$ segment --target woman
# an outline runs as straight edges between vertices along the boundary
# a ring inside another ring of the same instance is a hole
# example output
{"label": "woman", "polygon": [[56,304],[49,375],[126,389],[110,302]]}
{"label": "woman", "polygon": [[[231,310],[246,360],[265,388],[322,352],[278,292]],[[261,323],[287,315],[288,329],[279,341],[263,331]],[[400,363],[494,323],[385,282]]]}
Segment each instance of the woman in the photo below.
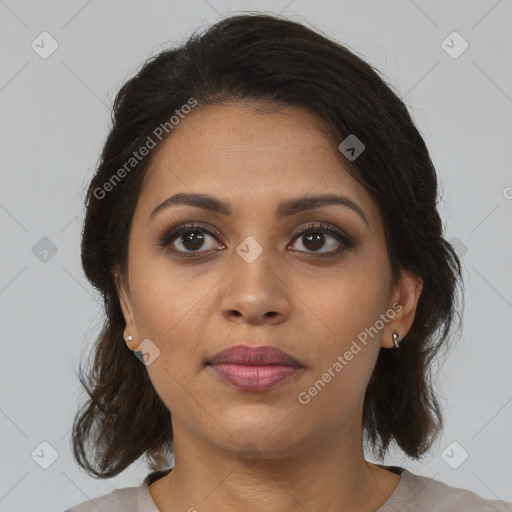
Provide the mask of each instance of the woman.
{"label": "woman", "polygon": [[430,363],[450,339],[461,281],[460,261],[445,239],[437,209],[437,177],[425,144],[402,102],[369,65],[342,46],[300,24],[265,14],[226,18],[179,48],[161,52],[122,87],[115,101],[113,126],[104,148],[99,168],[88,189],[81,258],[88,279],[104,296],[106,319],[87,378],[80,377],[90,399],[74,420],[73,447],[76,462],[94,477],[113,478],[144,454],[152,471],[139,487],[121,489],[69,509],[73,512],[120,510],[161,512],[190,511],[444,511],[509,510],[505,501],[485,499],[398,467],[366,462],[362,443],[382,460],[393,440],[407,456],[418,459],[430,448],[443,426],[440,406],[430,386]]}

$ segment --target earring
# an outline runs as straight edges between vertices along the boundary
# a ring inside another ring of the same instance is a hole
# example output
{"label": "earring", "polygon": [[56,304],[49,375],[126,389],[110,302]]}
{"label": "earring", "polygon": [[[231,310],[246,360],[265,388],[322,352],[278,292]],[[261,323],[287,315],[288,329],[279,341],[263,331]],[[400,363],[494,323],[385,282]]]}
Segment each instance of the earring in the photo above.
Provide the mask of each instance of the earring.
{"label": "earring", "polygon": [[392,335],[393,342],[396,348],[399,348],[399,343],[398,338],[399,340],[399,336],[398,332],[393,332]]}
{"label": "earring", "polygon": [[132,341],[133,337],[134,336],[130,335],[126,338],[127,343],[128,342]]}

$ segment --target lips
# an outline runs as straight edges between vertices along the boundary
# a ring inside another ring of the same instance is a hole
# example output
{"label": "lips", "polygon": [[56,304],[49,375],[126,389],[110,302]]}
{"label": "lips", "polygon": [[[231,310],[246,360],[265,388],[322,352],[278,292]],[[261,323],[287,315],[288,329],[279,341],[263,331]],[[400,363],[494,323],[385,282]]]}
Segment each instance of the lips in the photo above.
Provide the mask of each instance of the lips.
{"label": "lips", "polygon": [[300,363],[290,355],[274,347],[266,346],[253,347],[242,345],[237,345],[228,348],[216,354],[208,363],[214,365],[227,363],[251,366],[286,365],[286,366],[301,367]]}
{"label": "lips", "polygon": [[207,364],[214,370],[215,374],[241,390],[252,392],[260,392],[270,389],[283,382],[288,380],[304,368],[297,360],[290,355],[274,347],[268,346],[252,347],[241,345],[237,345],[224,350],[215,355]]}

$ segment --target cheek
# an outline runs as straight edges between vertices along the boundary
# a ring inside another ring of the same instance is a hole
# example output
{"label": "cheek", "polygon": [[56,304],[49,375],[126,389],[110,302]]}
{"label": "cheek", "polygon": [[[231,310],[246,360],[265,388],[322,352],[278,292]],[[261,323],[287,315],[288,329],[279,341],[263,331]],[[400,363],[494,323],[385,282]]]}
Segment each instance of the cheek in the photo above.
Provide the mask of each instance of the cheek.
{"label": "cheek", "polygon": [[[310,285],[309,302],[321,321],[316,320],[317,326],[322,334],[311,340],[317,349],[317,357],[308,386],[313,386],[307,394],[311,396],[317,393],[314,399],[319,407],[337,401],[347,407],[355,404],[363,393],[374,367],[380,348],[380,342],[384,325],[381,315],[386,313],[390,288],[390,271],[386,260],[382,258],[372,258],[370,254],[360,254],[350,264],[331,275],[328,279],[311,281]],[[308,328],[313,332],[313,325]]]}
{"label": "cheek", "polygon": [[138,332],[141,339],[149,339],[158,348],[159,357],[146,368],[156,390],[168,408],[175,407],[181,409],[188,406],[186,402],[191,396],[184,391],[183,385],[187,390],[194,390],[194,396],[202,390],[195,389],[194,380],[202,369],[205,346],[214,334],[209,327],[211,317],[218,313],[212,303],[212,298],[221,275],[211,270],[200,272],[191,264],[187,267],[175,263],[166,255],[145,254],[141,251],[138,255],[133,255],[132,262],[134,271],[131,277],[131,288]]}
{"label": "cheek", "polygon": [[152,338],[161,343],[173,342],[177,343],[184,330],[185,326],[190,328],[190,318],[198,319],[198,313],[205,302],[205,296],[209,288],[214,286],[215,280],[194,276],[192,267],[186,269],[171,260],[170,256],[162,252],[158,255],[147,250],[141,250],[132,257],[131,289],[138,328],[144,331],[141,335]]}
{"label": "cheek", "polygon": [[318,298],[317,309],[324,312],[323,319],[333,335],[343,343],[347,343],[372,326],[379,320],[381,314],[385,313],[389,301],[391,286],[391,276],[387,259],[375,254],[381,254],[374,248],[369,247],[367,250],[361,251],[354,255],[349,264],[341,268],[326,279],[312,283],[315,288],[314,296]]}

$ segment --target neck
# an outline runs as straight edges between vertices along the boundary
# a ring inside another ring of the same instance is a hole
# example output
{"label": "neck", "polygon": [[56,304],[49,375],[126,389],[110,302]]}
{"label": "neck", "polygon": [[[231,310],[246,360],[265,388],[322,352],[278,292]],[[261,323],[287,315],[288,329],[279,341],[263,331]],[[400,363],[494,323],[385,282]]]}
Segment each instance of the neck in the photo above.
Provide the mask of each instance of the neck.
{"label": "neck", "polygon": [[[319,441],[301,440],[301,447],[288,448],[288,453],[278,456],[267,454],[251,459],[242,457],[242,450],[231,452],[221,449],[202,438],[193,435],[179,424],[173,422],[175,453],[175,465],[171,473],[150,485],[150,494],[161,512],[172,512],[179,510],[201,510],[229,512],[248,510],[255,512],[294,512],[298,510],[323,510],[351,512],[375,511],[387,500],[399,483],[401,477],[367,462],[364,458],[360,431],[347,424],[342,429],[324,436]],[[348,431],[360,433],[354,438],[347,435]],[[243,454],[250,455],[249,449]]]}

